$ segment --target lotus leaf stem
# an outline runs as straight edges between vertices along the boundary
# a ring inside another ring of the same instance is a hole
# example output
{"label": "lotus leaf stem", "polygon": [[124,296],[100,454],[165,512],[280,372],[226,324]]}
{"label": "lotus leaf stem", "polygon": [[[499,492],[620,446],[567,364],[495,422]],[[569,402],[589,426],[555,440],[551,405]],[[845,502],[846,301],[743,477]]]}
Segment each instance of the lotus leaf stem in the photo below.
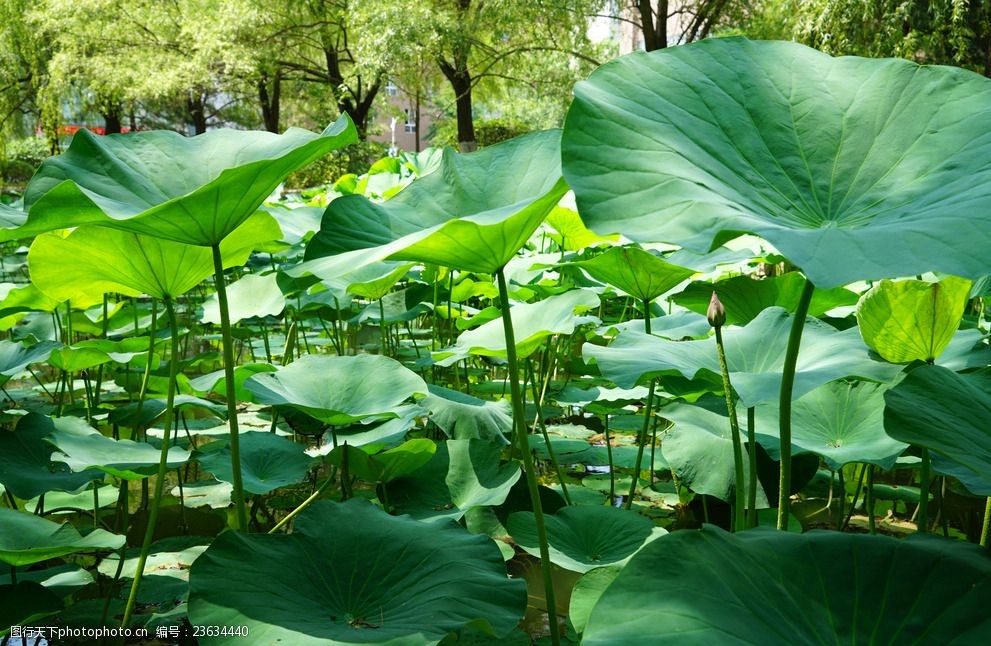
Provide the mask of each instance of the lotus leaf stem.
{"label": "lotus leaf stem", "polygon": [[791,429],[792,397],[798,356],[806,319],[815,287],[807,277],[793,319],[785,355],[780,393],[779,410],[780,460],[779,497],[778,505],[777,529],[786,531],[788,527],[791,484]]}
{"label": "lotus leaf stem", "polygon": [[989,528],[991,528],[991,495],[986,500],[983,524],[980,539],[980,545],[983,547],[988,547],[989,543],[988,539],[989,535]]}
{"label": "lotus leaf stem", "polygon": [[215,276],[215,280],[220,316],[224,363],[225,380],[232,469],[232,498],[236,509],[237,527],[238,531],[247,531],[248,525],[247,511],[245,505],[240,459],[238,420],[234,375],[234,359],[229,310],[222,258],[219,243],[212,246]]}
{"label": "lotus leaf stem", "polygon": [[930,469],[931,461],[928,449],[922,448],[921,450],[919,504],[917,510],[917,531],[920,533],[928,533],[928,500],[931,483],[931,478]]}
{"label": "lotus leaf stem", "polygon": [[174,407],[179,359],[178,324],[171,298],[167,296],[163,299],[171,333],[171,353],[166,405],[163,417],[163,435],[153,497],[149,509],[148,519],[136,569],[121,625],[127,628],[134,610],[138,592],[153,539],[167,472],[168,453],[170,442],[170,434],[173,423]]}
{"label": "lotus leaf stem", "polygon": [[748,461],[748,468],[747,511],[748,515],[747,522],[747,527],[756,527],[758,524],[758,518],[756,504],[757,482],[756,444],[755,433],[755,407],[748,407],[747,412]]}
{"label": "lotus leaf stem", "polygon": [[717,352],[722,377],[724,393],[729,419],[734,461],[734,482],[733,527],[734,531],[742,531],[745,527],[745,503],[744,466],[742,448],[733,392],[728,369],[721,330],[721,325],[714,326]]}
{"label": "lotus leaf stem", "polygon": [[513,410],[513,421],[515,428],[515,435],[523,462],[524,471],[533,509],[541,559],[552,646],[560,646],[560,637],[557,622],[556,602],[552,577],[551,563],[545,523],[532,453],[529,446],[522,395],[518,377],[518,365],[507,283],[503,270],[501,268],[496,272],[502,311],[502,315]]}
{"label": "lotus leaf stem", "polygon": [[[625,509],[631,509],[639,479],[645,445],[647,441],[657,380],[656,378],[652,378],[649,387],[648,394],[644,410],[644,419],[642,427],[638,435],[638,449],[628,498],[625,503]],[[642,302],[645,334],[651,335],[650,301],[645,298]]]}

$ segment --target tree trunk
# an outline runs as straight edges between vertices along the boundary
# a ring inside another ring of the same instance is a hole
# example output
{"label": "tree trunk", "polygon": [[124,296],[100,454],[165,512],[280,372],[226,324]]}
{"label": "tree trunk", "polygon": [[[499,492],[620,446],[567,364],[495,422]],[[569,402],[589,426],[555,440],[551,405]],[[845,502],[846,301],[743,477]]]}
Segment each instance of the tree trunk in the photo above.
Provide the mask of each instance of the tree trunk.
{"label": "tree trunk", "polygon": [[640,23],[646,51],[651,51],[667,47],[667,26],[668,0],[657,0],[657,10],[655,15],[652,0],[638,0],[637,7],[640,17]]}
{"label": "tree trunk", "polygon": [[103,114],[105,124],[104,129],[105,134],[117,134],[122,132],[122,123],[120,114],[118,110],[112,110]]}
{"label": "tree trunk", "polygon": [[445,60],[440,60],[439,64],[442,71],[451,84],[456,98],[456,116],[458,145],[460,152],[471,152],[477,149],[477,143],[473,124],[472,103],[472,79],[465,60],[456,60],[453,65]]}
{"label": "tree trunk", "polygon": [[203,98],[201,94],[191,94],[187,100],[187,106],[190,120],[194,127],[194,131],[196,135],[205,133],[207,129],[207,120]]}
{"label": "tree trunk", "polygon": [[269,78],[267,74],[263,74],[262,78],[258,82],[259,99],[261,107],[265,130],[275,133],[280,133],[280,107],[281,85],[281,70],[279,70],[271,80],[271,91],[269,91]]}

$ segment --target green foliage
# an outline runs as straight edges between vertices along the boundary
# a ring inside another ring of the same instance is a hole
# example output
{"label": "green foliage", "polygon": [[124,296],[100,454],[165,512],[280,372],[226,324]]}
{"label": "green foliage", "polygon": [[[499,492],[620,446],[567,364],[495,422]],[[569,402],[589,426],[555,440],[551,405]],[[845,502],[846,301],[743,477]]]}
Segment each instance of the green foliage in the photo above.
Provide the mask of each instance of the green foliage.
{"label": "green foliage", "polygon": [[292,173],[285,179],[285,190],[295,190],[331,184],[343,176],[351,173],[358,174],[364,173],[377,160],[385,156],[387,152],[385,144],[366,140],[352,145],[342,150],[335,151]]}
{"label": "green foliage", "polygon": [[26,185],[28,181],[48,155],[50,151],[47,143],[40,137],[28,137],[8,141],[3,150],[3,160],[0,164],[0,184],[4,185],[21,187]]}
{"label": "green foliage", "polygon": [[[532,125],[519,121],[500,118],[476,119],[474,126],[476,139],[479,148],[499,143],[527,133],[534,129]],[[432,145],[458,147],[456,120],[449,118],[437,123],[433,131],[427,135]]]}

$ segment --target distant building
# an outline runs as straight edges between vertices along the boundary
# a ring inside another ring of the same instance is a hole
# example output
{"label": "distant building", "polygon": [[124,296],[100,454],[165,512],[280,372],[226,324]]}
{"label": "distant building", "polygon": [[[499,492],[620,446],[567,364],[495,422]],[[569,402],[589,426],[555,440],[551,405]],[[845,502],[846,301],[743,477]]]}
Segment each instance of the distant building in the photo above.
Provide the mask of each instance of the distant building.
{"label": "distant building", "polygon": [[416,93],[411,94],[398,87],[394,82],[387,81],[383,94],[389,108],[376,119],[374,130],[379,132],[369,135],[369,140],[392,146],[399,150],[417,153],[430,145],[428,137],[433,124],[439,115],[439,111],[423,96]]}

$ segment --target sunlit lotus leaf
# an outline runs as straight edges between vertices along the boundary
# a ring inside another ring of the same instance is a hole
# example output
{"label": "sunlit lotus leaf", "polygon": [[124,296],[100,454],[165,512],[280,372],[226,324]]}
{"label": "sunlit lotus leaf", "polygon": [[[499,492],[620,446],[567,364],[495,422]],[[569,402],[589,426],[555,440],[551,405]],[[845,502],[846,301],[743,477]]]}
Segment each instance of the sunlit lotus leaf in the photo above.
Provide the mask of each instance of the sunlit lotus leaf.
{"label": "sunlit lotus leaf", "polygon": [[374,418],[385,419],[398,417],[397,408],[415,395],[425,395],[428,387],[421,378],[394,359],[377,355],[337,356],[322,355],[307,355],[273,373],[259,373],[249,378],[243,386],[253,394],[258,403],[280,406],[291,406],[327,424],[342,425]]}
{"label": "sunlit lotus leaf", "polygon": [[[227,297],[230,310],[230,319],[232,324],[246,318],[254,317],[275,316],[285,310],[286,300],[277,282],[277,275],[273,273],[263,275],[249,274],[228,285]],[[217,296],[216,292],[203,303],[202,323],[220,324],[220,310]]]}
{"label": "sunlit lotus leaf", "polygon": [[915,360],[934,361],[948,345],[959,327],[969,296],[971,281],[948,276],[936,283],[919,280],[890,281],[882,280],[862,297],[857,310],[858,325],[865,342],[886,360],[897,363],[907,363]]}
{"label": "sunlit lotus leaf", "polygon": [[101,529],[94,529],[84,536],[70,523],[60,524],[29,513],[4,508],[0,508],[0,561],[13,566],[28,565],[75,553],[118,549],[125,543],[125,537],[111,533]]}
{"label": "sunlit lotus leaf", "polygon": [[266,132],[217,129],[192,138],[170,131],[151,131],[101,137],[80,129],[65,153],[45,160],[29,184],[24,198],[29,217],[23,227],[7,232],[7,236],[22,236],[91,223],[188,244],[211,246],[217,244],[249,218],[288,174],[333,150],[357,141],[355,126],[346,115],[319,134],[292,127],[281,135]]}
{"label": "sunlit lotus leaf", "polygon": [[905,276],[934,271],[973,278],[987,273],[986,251],[991,245],[991,136],[985,126],[991,119],[991,80],[961,68],[919,65],[903,59],[835,58],[795,43],[719,38],[684,46],[631,54],[606,63],[576,87],[561,143],[564,172],[585,223],[599,234],[619,232],[636,241],[669,242],[702,253],[743,231],[763,236],[819,287],[836,287],[862,279]]}
{"label": "sunlit lotus leaf", "polygon": [[[576,315],[599,305],[599,297],[589,290],[572,290],[539,302],[514,305],[511,311],[517,355],[523,359],[535,351],[553,334],[571,334],[579,324],[598,321],[597,317]],[[464,332],[458,337],[454,346],[433,353],[437,365],[447,366],[471,355],[506,357],[506,344],[502,320],[499,318],[488,322],[477,328]]]}
{"label": "sunlit lotus leaf", "polygon": [[[679,374],[689,379],[706,372],[716,375],[720,373],[714,338],[695,341],[671,341],[632,332],[623,332],[607,347],[586,344],[582,350],[586,360],[594,359],[604,375],[622,387],[631,387],[641,380],[664,374]],[[767,308],[744,328],[727,327],[723,332],[727,362],[733,388],[738,393],[743,408],[778,399],[784,359],[792,318],[782,307]],[[810,318],[806,323],[796,370],[793,398],[797,398],[821,385],[839,378],[853,376],[884,382],[889,381],[901,370],[900,366],[872,360],[856,328],[841,331]]]}
{"label": "sunlit lotus leaf", "polygon": [[357,266],[385,259],[425,262],[467,271],[494,273],[511,259],[568,190],[560,174],[560,130],[549,130],[519,137],[470,154],[460,154],[445,148],[441,168],[415,181],[387,202],[374,203],[359,195],[348,195],[331,202],[323,219],[321,230],[308,244],[305,263],[296,270],[297,274],[308,271],[327,280],[354,270]]}

